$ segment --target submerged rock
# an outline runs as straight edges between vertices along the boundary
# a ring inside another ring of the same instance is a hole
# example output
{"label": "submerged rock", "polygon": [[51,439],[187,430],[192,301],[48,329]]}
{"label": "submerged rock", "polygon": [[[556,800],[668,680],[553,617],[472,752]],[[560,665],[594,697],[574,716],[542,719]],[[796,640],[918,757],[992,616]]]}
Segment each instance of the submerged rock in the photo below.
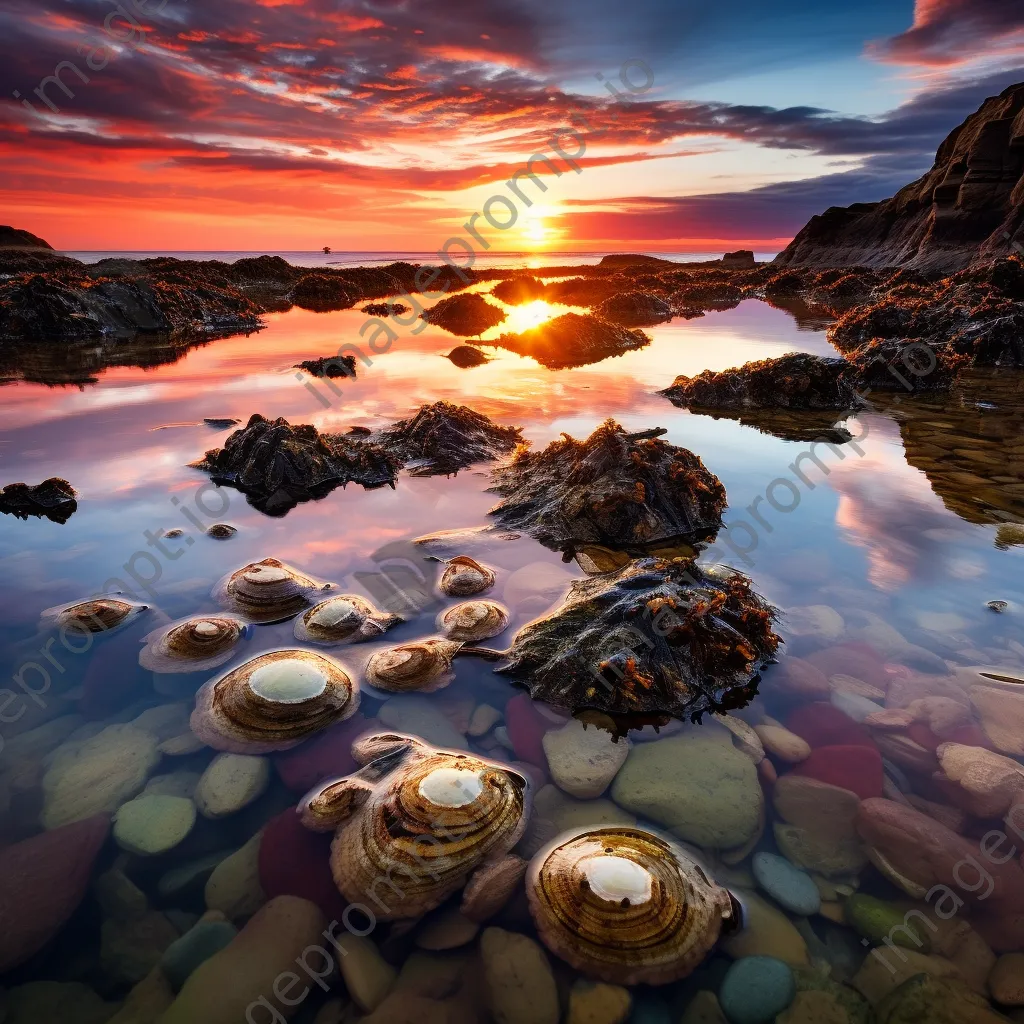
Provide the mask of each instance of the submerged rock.
{"label": "submerged rock", "polygon": [[575,582],[558,610],[522,628],[516,635],[506,664],[498,669],[525,685],[533,698],[574,712],[593,708],[616,718],[666,716],[699,718],[705,712],[744,705],[754,693],[753,684],[762,665],[772,658],[780,641],[771,629],[776,611],[753,592],[748,579],[728,569],[706,569],[693,562],[641,558],[615,573]]}
{"label": "submerged rock", "polygon": [[458,345],[446,357],[455,365],[460,368],[468,368],[485,364],[491,360],[477,348],[470,345]]}
{"label": "submerged rock", "polygon": [[355,441],[340,435],[321,435],[313,425],[290,425],[283,417],[272,421],[254,413],[246,426],[230,434],[222,448],[212,449],[191,467],[208,471],[215,482],[229,484],[244,492],[253,506],[269,515],[283,515],[300,502],[323,496],[336,487],[355,482],[369,488],[394,483],[398,467],[396,460],[378,445]]}
{"label": "submerged rock", "polygon": [[308,360],[295,364],[295,368],[302,369],[315,376],[332,378],[343,377],[356,378],[356,357],[350,354],[343,356],[324,357]]}
{"label": "submerged rock", "polygon": [[659,324],[672,318],[673,314],[672,306],[660,296],[638,291],[629,291],[616,294],[603,301],[594,310],[596,315],[610,322],[629,327],[638,327]]}
{"label": "submerged rock", "polygon": [[651,339],[641,331],[628,329],[596,316],[567,313],[519,334],[503,334],[494,343],[522,355],[531,356],[548,369],[558,369],[589,364],[648,345]]}
{"label": "submerged rock", "polygon": [[476,336],[501,323],[507,318],[505,312],[476,293],[469,293],[452,296],[441,300],[421,314],[421,318],[429,323],[455,334]]}
{"label": "submerged rock", "polygon": [[565,434],[539,453],[520,447],[510,459],[493,470],[491,489],[504,497],[489,511],[503,527],[527,530],[542,543],[554,549],[571,549],[588,544],[639,548],[672,538],[703,539],[716,534],[726,502],[725,487],[694,453],[659,439],[660,431],[629,433],[610,418],[582,442]]}
{"label": "submerged rock", "polygon": [[36,485],[29,485],[21,482],[9,484],[0,489],[0,513],[12,514],[21,519],[26,519],[30,516],[44,517],[63,525],[77,509],[76,493],[73,487],[64,479],[52,477]]}

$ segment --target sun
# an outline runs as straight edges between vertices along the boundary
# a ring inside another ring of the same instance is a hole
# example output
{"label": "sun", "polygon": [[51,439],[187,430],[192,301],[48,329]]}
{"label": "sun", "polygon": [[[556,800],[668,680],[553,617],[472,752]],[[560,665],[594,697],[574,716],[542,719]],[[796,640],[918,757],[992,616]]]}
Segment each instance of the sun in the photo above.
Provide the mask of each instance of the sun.
{"label": "sun", "polygon": [[559,238],[559,231],[547,223],[546,217],[550,215],[547,210],[541,208],[526,215],[522,230],[522,236],[525,243],[532,247],[541,247]]}

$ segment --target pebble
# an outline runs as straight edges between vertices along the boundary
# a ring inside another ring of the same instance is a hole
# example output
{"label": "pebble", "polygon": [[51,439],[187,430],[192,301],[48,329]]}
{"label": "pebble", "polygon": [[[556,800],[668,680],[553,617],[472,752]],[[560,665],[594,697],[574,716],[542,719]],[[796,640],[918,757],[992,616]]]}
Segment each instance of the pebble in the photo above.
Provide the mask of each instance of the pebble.
{"label": "pebble", "polygon": [[563,727],[545,732],[542,742],[552,780],[565,792],[580,799],[594,799],[604,793],[626,760],[630,747],[629,741],[623,738],[614,740],[608,732],[573,719]]}
{"label": "pebble", "polygon": [[769,1024],[792,1003],[796,994],[796,985],[792,970],[785,962],[770,956],[751,956],[738,960],[729,968],[719,992],[719,1000],[729,1024]]}
{"label": "pebble", "polygon": [[436,952],[459,948],[473,941],[479,932],[480,928],[479,924],[464,916],[458,904],[449,904],[429,914],[417,928],[415,936],[416,945],[422,949]]}
{"label": "pebble", "polygon": [[1024,767],[1018,761],[983,748],[944,742],[937,749],[939,764],[946,779],[958,788],[953,801],[980,818],[1001,817],[1018,801],[1019,796],[1024,790]]}
{"label": "pebble", "polygon": [[146,977],[159,962],[163,953],[179,936],[179,932],[162,912],[151,910],[139,917],[126,921],[107,920],[102,923],[100,934],[100,961],[105,974],[114,981],[133,985]]}
{"label": "pebble", "polygon": [[854,722],[863,723],[868,716],[884,710],[882,705],[862,695],[838,689],[833,691],[830,700],[833,706],[851,718]]}
{"label": "pebble", "polygon": [[883,769],[881,756],[876,748],[858,745],[817,746],[806,760],[791,769],[794,774],[805,776],[851,791],[863,800],[883,795]]}
{"label": "pebble", "polygon": [[636,817],[610,800],[600,798],[595,800],[583,801],[570,797],[554,785],[548,784],[537,790],[526,833],[516,849],[526,856],[531,856],[562,832],[578,827],[599,827],[618,824],[631,825],[636,824]]}
{"label": "pebble", "polygon": [[356,1005],[365,1012],[370,1013],[380,1005],[391,990],[397,977],[397,971],[383,959],[376,945],[370,938],[346,933],[337,937],[337,959],[346,988]]}
{"label": "pebble", "polygon": [[502,720],[503,716],[500,710],[488,704],[481,704],[476,707],[471,715],[467,731],[468,735],[472,737],[482,737]]}
{"label": "pebble", "polygon": [[767,753],[785,763],[798,763],[810,756],[811,747],[804,739],[779,724],[762,724],[753,728]]}
{"label": "pebble", "polygon": [[114,817],[113,836],[118,845],[127,852],[145,856],[157,855],[174,848],[187,836],[194,826],[196,818],[196,808],[192,801],[184,797],[157,795],[143,795],[122,805]]}
{"label": "pebble", "polygon": [[855,838],[833,838],[816,830],[774,822],[773,832],[778,848],[790,862],[808,871],[823,875],[827,878],[845,878],[855,875],[865,867],[867,860],[862,844]]}
{"label": "pebble", "polygon": [[970,691],[970,702],[981,720],[982,729],[994,748],[1001,753],[1017,757],[1024,756],[1024,695],[1009,691],[985,686],[973,686]]}
{"label": "pebble", "polygon": [[205,817],[215,819],[233,814],[258,798],[266,790],[270,780],[270,761],[264,757],[227,753],[217,755],[205,770],[197,785],[194,798],[199,811]]}
{"label": "pebble", "polygon": [[496,861],[490,861],[479,866],[471,876],[463,892],[461,904],[461,913],[470,920],[481,923],[498,913],[511,898],[527,870],[527,861],[516,855],[510,854]]}
{"label": "pebble", "polygon": [[229,850],[219,850],[198,858],[188,860],[169,870],[159,877],[157,884],[158,893],[167,900],[180,900],[190,897],[194,892],[203,888],[216,866],[229,855]]}
{"label": "pebble", "polygon": [[488,1007],[497,1024],[558,1024],[560,1013],[559,999],[554,977],[546,953],[538,943],[524,935],[489,926],[483,933],[480,943],[483,966],[484,985]]}
{"label": "pebble", "polygon": [[266,900],[259,878],[259,852],[262,836],[261,832],[251,837],[243,846],[217,864],[205,885],[205,904],[208,909],[222,912],[230,921],[252,915]]}
{"label": "pebble", "polygon": [[761,888],[786,910],[798,915],[807,916],[815,913],[820,909],[821,899],[816,885],[809,875],[797,868],[784,858],[768,852],[759,852],[753,857],[752,868],[755,879]]}
{"label": "pebble", "polygon": [[783,621],[784,629],[793,637],[811,639],[825,643],[834,643],[844,634],[846,627],[843,617],[832,607],[825,605],[807,605],[788,608]]}
{"label": "pebble", "polygon": [[420,694],[394,695],[382,705],[378,713],[379,721],[390,729],[414,735],[435,746],[447,749],[469,750],[465,735],[456,730],[448,718],[439,711],[431,699]]}
{"label": "pebble", "polygon": [[1008,1006],[1024,1006],[1024,953],[1006,953],[999,957],[988,977],[988,987],[993,997],[998,1003]]}
{"label": "pebble", "polygon": [[762,677],[765,692],[774,696],[804,700],[827,700],[831,692],[829,680],[822,670],[806,660],[790,656],[783,656],[777,665],[769,666]]}
{"label": "pebble", "polygon": [[734,745],[751,759],[755,764],[759,764],[765,757],[765,748],[760,737],[755,728],[737,716],[726,714],[714,715],[714,721],[720,723],[732,734]]}
{"label": "pebble", "polygon": [[161,957],[159,965],[175,991],[180,990],[192,973],[203,963],[230,943],[238,933],[235,926],[225,921],[201,921],[169,945]]}
{"label": "pebble", "polygon": [[769,956],[776,957],[793,966],[805,966],[810,962],[806,942],[786,915],[757,894],[746,892],[736,894],[743,905],[743,928],[720,941],[720,948],[735,959],[757,956]]}
{"label": "pebble", "polygon": [[567,1024],[623,1024],[629,1017],[632,1004],[632,999],[629,991],[621,986],[581,979],[576,979],[570,991]]}
{"label": "pebble", "polygon": [[898,946],[915,949],[923,953],[931,952],[930,929],[916,916],[905,922],[907,908],[869,895],[857,893],[847,899],[844,906],[844,915],[847,922],[855,931],[875,945],[879,945],[888,938]]}
{"label": "pebble", "polygon": [[[941,978],[959,978],[959,972],[953,964],[942,957],[927,955],[911,949],[901,949],[899,956],[867,955],[850,983],[871,1004],[876,1007],[892,992],[915,975],[929,975]],[[924,1023],[929,1018],[920,1018]]]}
{"label": "pebble", "polygon": [[153,795],[176,796],[192,799],[201,776],[201,772],[183,771],[173,773],[156,775],[150,778],[142,791],[142,795]]}

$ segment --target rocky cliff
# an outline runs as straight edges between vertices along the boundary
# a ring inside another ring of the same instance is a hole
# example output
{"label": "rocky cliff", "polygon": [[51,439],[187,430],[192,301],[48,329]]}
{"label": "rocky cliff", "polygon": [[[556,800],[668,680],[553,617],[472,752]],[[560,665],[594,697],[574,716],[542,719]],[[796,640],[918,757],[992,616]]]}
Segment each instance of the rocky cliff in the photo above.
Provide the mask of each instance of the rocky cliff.
{"label": "rocky cliff", "polygon": [[1024,242],[1024,84],[1019,84],[988,100],[940,145],[933,168],[886,202],[832,208],[812,218],[775,262],[786,266],[908,266],[919,270],[946,272],[962,269],[981,259],[1006,254]]}
{"label": "rocky cliff", "polygon": [[48,242],[23,229],[18,229],[8,226],[0,225],[0,248],[29,248],[52,249]]}

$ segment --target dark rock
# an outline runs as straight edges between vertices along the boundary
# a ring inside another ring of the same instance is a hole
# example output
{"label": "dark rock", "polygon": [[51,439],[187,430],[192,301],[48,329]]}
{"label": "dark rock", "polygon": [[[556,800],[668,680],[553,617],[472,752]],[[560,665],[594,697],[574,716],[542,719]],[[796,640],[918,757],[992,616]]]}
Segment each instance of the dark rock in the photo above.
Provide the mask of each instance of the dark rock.
{"label": "dark rock", "polygon": [[671,305],[660,296],[636,291],[617,293],[604,301],[594,309],[596,315],[610,322],[630,327],[647,326],[661,323],[672,318],[673,312]]}
{"label": "dark rock", "polygon": [[584,365],[648,345],[651,339],[641,331],[627,329],[592,315],[567,313],[519,334],[503,334],[496,340],[496,344],[522,355],[531,356],[547,368],[556,369]]}
{"label": "dark rock", "polygon": [[350,354],[342,356],[323,357],[316,359],[306,360],[294,365],[315,376],[332,378],[343,377],[356,378],[356,357]]}
{"label": "dark rock", "polygon": [[1024,188],[1024,84],[1011,86],[998,96],[988,99],[941,143],[932,170],[884,202],[832,208],[813,218],[775,260],[776,265],[873,266],[908,266],[924,270],[954,271],[983,259],[1011,252],[1014,239],[1023,238]]}
{"label": "dark rock", "polygon": [[516,635],[506,664],[497,669],[526,686],[533,698],[575,712],[591,708],[609,715],[619,729],[635,723],[635,716],[667,715],[698,720],[704,712],[745,705],[757,690],[753,684],[762,665],[773,657],[780,641],[771,629],[776,612],[752,591],[749,580],[729,569],[708,570],[691,561],[647,558],[634,561],[618,572],[575,582],[560,609],[522,628]]}
{"label": "dark rock", "polygon": [[206,535],[214,539],[221,540],[231,539],[238,532],[237,528],[229,524],[223,523],[218,523],[210,526],[206,531]]}
{"label": "dark rock", "polygon": [[441,300],[421,314],[422,319],[433,325],[438,326],[452,333],[470,336],[476,336],[501,323],[507,318],[505,312],[476,293],[448,297]]}
{"label": "dark rock", "polygon": [[240,259],[230,265],[230,276],[240,284],[252,286],[270,284],[284,286],[292,285],[303,273],[301,269],[294,267],[280,256],[262,255],[258,257],[248,257]]}
{"label": "dark rock", "polygon": [[545,299],[550,302],[582,306],[594,306],[622,290],[625,282],[601,277],[576,277],[565,280],[552,282],[547,285]]}
{"label": "dark rock", "polygon": [[546,297],[546,287],[544,282],[530,275],[518,275],[499,282],[492,290],[492,294],[501,301],[514,305],[518,305]]}
{"label": "dark rock", "polygon": [[370,316],[381,317],[400,315],[410,311],[411,308],[401,303],[376,302],[365,305],[361,308],[361,312],[365,313]]}
{"label": "dark rock", "polygon": [[203,422],[206,425],[218,429],[223,429],[237,424],[241,421],[236,418],[225,417],[221,418],[211,417],[204,417]]}
{"label": "dark rock", "polygon": [[307,273],[292,288],[288,296],[295,306],[317,312],[333,311],[352,307],[359,297],[358,293],[345,278],[326,272]]}
{"label": "dark rock", "polygon": [[0,248],[23,248],[52,250],[52,246],[41,238],[23,229],[17,229],[10,226],[0,226]]}
{"label": "dark rock", "polygon": [[599,262],[598,266],[603,268],[608,267],[632,267],[636,266],[649,267],[678,267],[679,263],[647,255],[637,254],[611,254],[603,257]]}
{"label": "dark rock", "polygon": [[737,250],[739,251],[725,253],[722,259],[722,264],[723,268],[732,269],[746,269],[755,267],[756,265],[754,254],[752,250]]}
{"label": "dark rock", "polygon": [[462,368],[469,368],[485,364],[491,360],[485,354],[475,347],[468,345],[459,345],[445,356],[456,366]]}
{"label": "dark rock", "polygon": [[66,480],[54,477],[48,479],[37,485],[30,485],[23,483],[15,483],[7,485],[0,490],[0,513],[11,514],[25,520],[30,516],[45,517],[55,522],[65,523],[77,509],[76,492]]}
{"label": "dark rock", "polygon": [[283,418],[272,421],[254,413],[245,428],[234,431],[226,440],[223,448],[213,449],[191,467],[208,471],[215,482],[229,484],[244,492],[252,506],[270,515],[283,515],[300,502],[324,496],[336,487],[355,481],[367,488],[393,483],[398,469],[397,461],[376,444],[354,441],[339,435],[322,436],[313,425],[291,425]]}
{"label": "dark rock", "polygon": [[570,551],[588,544],[640,549],[676,538],[695,540],[715,535],[726,505],[725,488],[694,453],[661,440],[656,430],[631,435],[610,418],[582,442],[565,434],[539,453],[520,447],[510,459],[493,470],[491,489],[504,497],[489,511],[503,527],[526,530],[548,547]]}

